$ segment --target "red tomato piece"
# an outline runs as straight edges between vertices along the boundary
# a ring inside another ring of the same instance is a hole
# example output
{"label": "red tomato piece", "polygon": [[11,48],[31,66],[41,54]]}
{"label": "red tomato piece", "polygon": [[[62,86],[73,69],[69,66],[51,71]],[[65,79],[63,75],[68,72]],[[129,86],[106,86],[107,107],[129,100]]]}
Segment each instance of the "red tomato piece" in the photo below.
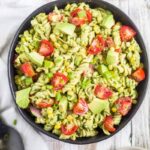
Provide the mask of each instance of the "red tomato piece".
{"label": "red tomato piece", "polygon": [[55,90],[59,90],[63,88],[68,81],[68,77],[61,73],[57,72],[58,73],[55,73],[51,81],[52,84]]}
{"label": "red tomato piece", "polygon": [[103,50],[104,46],[105,48],[106,43],[102,36],[103,35],[97,35],[97,38]]}
{"label": "red tomato piece", "polygon": [[50,107],[54,104],[54,100],[52,99],[47,100],[49,101],[44,100],[36,104],[39,108],[45,108]]}
{"label": "red tomato piece", "polygon": [[106,41],[106,45],[110,48],[111,47],[115,47],[115,44],[112,38],[113,37],[107,37]]}
{"label": "red tomato piece", "polygon": [[90,10],[86,10],[86,13],[88,22],[91,22],[92,20],[92,12],[91,14]]}
{"label": "red tomato piece", "polygon": [[81,115],[83,115],[88,112],[88,106],[85,100],[80,98],[77,104],[74,106],[73,110],[74,114]]}
{"label": "red tomato piece", "polygon": [[117,112],[121,114],[123,116],[127,115],[130,109],[131,109],[132,103],[132,99],[129,97],[122,97],[118,99],[115,103],[117,108]]}
{"label": "red tomato piece", "polygon": [[98,84],[99,85],[96,85],[94,92],[94,93],[98,98],[103,99],[107,99],[111,97],[113,93],[112,92],[110,89],[102,85]]}
{"label": "red tomato piece", "polygon": [[56,12],[52,12],[48,14],[48,21],[51,22],[57,22],[62,20],[63,19],[63,15],[55,13]]}
{"label": "red tomato piece", "polygon": [[114,118],[110,115],[111,116],[106,116],[106,118],[104,120],[103,124],[105,129],[110,132],[115,132],[116,130],[114,126],[113,119]]}
{"label": "red tomato piece", "polygon": [[35,73],[32,66],[29,62],[27,62],[21,65],[21,70],[25,75],[29,77],[33,77],[35,74]]}
{"label": "red tomato piece", "polygon": [[86,20],[85,22],[85,19],[76,17],[72,17],[71,19],[70,17],[70,23],[74,24],[76,26],[80,26],[84,24],[85,24]]}
{"label": "red tomato piece", "polygon": [[122,42],[123,41],[130,41],[136,34],[136,33],[131,27],[123,25],[120,29],[120,34]]}
{"label": "red tomato piece", "polygon": [[49,56],[53,53],[54,49],[54,48],[51,42],[47,40],[42,40],[41,43],[39,50],[39,53],[44,56]]}
{"label": "red tomato piece", "polygon": [[145,79],[145,70],[144,72],[143,68],[138,68],[132,75],[133,78],[138,82],[139,82]]}
{"label": "red tomato piece", "polygon": [[63,134],[67,135],[71,135],[75,133],[77,131],[78,127],[78,126],[70,124],[71,125],[61,125],[61,130]]}
{"label": "red tomato piece", "polygon": [[88,10],[86,10],[86,17],[82,18],[79,18],[78,15],[79,12],[83,10],[79,8],[76,9],[71,12],[71,16],[70,21],[71,23],[77,26],[80,26],[86,23],[87,21],[90,22],[92,21],[92,15],[90,11]]}
{"label": "red tomato piece", "polygon": [[88,49],[88,54],[90,54],[95,55],[99,53],[103,50],[105,46],[105,42],[101,35],[98,35],[93,41],[91,45]]}
{"label": "red tomato piece", "polygon": [[71,12],[71,16],[74,17],[76,17],[79,11],[80,13],[81,9],[79,8],[78,8],[76,9]]}

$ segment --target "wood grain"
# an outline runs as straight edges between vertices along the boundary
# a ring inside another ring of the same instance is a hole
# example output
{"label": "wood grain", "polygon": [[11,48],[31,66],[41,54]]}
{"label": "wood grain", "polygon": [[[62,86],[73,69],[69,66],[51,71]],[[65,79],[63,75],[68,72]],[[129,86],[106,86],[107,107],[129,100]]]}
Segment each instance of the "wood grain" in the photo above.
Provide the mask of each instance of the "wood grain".
{"label": "wood grain", "polygon": [[[74,145],[61,142],[58,141],[48,137],[44,135],[43,136],[47,142],[49,146],[49,150],[115,150],[122,147],[133,146],[138,146],[148,149],[146,150],[150,150],[150,94],[148,93],[147,93],[144,101],[140,109],[129,124],[117,134],[111,138],[101,142],[95,144],[83,145]],[[146,45],[147,51],[150,51],[150,0],[105,0],[108,2],[118,7],[126,13],[132,19],[139,29],[140,30]],[[148,52],[148,56],[150,59],[150,52]]]}

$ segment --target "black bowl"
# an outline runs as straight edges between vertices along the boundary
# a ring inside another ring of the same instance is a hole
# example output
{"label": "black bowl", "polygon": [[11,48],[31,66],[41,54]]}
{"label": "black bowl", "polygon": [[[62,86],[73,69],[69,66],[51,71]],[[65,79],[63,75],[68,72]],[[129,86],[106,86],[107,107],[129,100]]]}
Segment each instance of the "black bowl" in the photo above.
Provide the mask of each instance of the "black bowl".
{"label": "black bowl", "polygon": [[[15,103],[15,98],[16,86],[14,81],[14,77],[15,73],[13,65],[13,61],[15,54],[15,48],[18,42],[19,38],[19,34],[21,34],[27,29],[30,27],[30,22],[32,18],[41,12],[45,12],[48,13],[53,10],[55,5],[59,8],[64,8],[67,3],[73,3],[73,2],[77,3],[81,2],[85,2],[90,5],[90,7],[94,8],[99,7],[110,10],[114,15],[116,20],[121,21],[122,23],[130,26],[137,32],[136,39],[139,44],[141,48],[143,53],[142,52],[141,60],[144,64],[146,75],[146,79],[139,84],[137,88],[139,94],[137,104],[133,106],[131,110],[128,114],[127,116],[123,117],[123,118],[115,133],[114,133],[109,136],[105,135],[100,131],[100,132],[97,136],[93,137],[85,138],[79,138],[74,141],[70,140],[61,140],[62,141],[74,144],[88,144],[101,141],[108,138],[112,136],[122,129],[131,119],[137,111],[139,108],[144,98],[147,89],[148,77],[148,59],[147,54],[143,40],[136,26],[135,25],[128,16],[119,9],[116,7],[106,2],[99,0],[92,1],[92,0],[56,0],[58,1],[51,2],[41,7],[36,10],[29,16],[27,18],[22,24],[15,35],[15,36],[11,45],[8,58],[8,73],[9,83],[12,94]],[[34,122],[34,118],[25,110],[21,109],[17,107],[20,113],[25,120],[37,130],[49,136],[58,140],[60,140],[59,137],[56,135],[50,132],[45,131],[42,127],[42,126],[37,124]]]}

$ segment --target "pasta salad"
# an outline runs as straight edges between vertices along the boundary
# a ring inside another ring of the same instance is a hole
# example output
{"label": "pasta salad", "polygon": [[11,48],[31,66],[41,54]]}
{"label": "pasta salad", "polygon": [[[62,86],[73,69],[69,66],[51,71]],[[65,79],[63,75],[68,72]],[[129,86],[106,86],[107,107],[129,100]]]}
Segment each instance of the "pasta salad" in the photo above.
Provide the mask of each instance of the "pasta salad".
{"label": "pasta salad", "polygon": [[70,139],[74,140],[80,137],[91,137],[98,134],[100,129],[107,135],[108,135],[116,131],[116,127],[120,124],[121,118],[128,114],[128,113],[134,104],[136,104],[138,94],[136,88],[139,83],[146,78],[142,63],[140,60],[140,55],[142,51],[135,39],[136,33],[131,27],[116,21],[113,15],[110,11],[100,8],[90,8],[88,4],[82,3],[74,4],[67,4],[64,9],[58,9],[56,6],[53,11],[48,14],[44,13],[40,13],[31,20],[31,27],[20,35],[20,39],[15,50],[16,53],[14,61],[14,66],[16,70],[15,81],[17,87],[16,98],[16,102],[19,107],[23,109],[27,109],[34,117],[37,124],[43,125],[44,130],[51,132],[57,135],[62,139]]}

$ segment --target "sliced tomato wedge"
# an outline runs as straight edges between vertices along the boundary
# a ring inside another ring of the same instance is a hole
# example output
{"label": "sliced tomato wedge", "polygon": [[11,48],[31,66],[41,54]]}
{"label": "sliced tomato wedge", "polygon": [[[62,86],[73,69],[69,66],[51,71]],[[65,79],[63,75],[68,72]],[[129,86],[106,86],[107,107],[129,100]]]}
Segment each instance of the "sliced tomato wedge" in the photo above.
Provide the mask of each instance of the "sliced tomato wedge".
{"label": "sliced tomato wedge", "polygon": [[59,90],[63,88],[68,81],[68,77],[63,74],[59,72],[57,72],[57,74],[56,72],[52,78],[51,82],[55,90]]}
{"label": "sliced tomato wedge", "polygon": [[139,82],[145,79],[145,72],[143,68],[138,68],[132,75],[133,78],[138,82]]}
{"label": "sliced tomato wedge", "polygon": [[129,97],[122,97],[118,99],[115,103],[117,108],[117,112],[121,114],[123,116],[127,115],[132,106],[132,99]]}
{"label": "sliced tomato wedge", "polygon": [[110,114],[110,116],[106,116],[106,118],[104,120],[103,124],[105,129],[110,132],[115,132],[116,130],[114,126],[113,118]]}
{"label": "sliced tomato wedge", "polygon": [[124,25],[120,28],[120,32],[121,40],[124,41],[130,41],[136,34],[136,33],[131,27]]}
{"label": "sliced tomato wedge", "polygon": [[90,54],[95,55],[99,53],[104,49],[105,45],[105,41],[101,35],[98,35],[93,41],[89,48],[88,47],[88,52],[87,50],[88,54]]}
{"label": "sliced tomato wedge", "polygon": [[50,100],[44,100],[36,104],[39,108],[45,108],[50,107],[54,104],[54,100],[52,99],[48,99]]}
{"label": "sliced tomato wedge", "polygon": [[107,37],[106,41],[106,45],[110,48],[113,47],[115,47],[115,44],[112,38],[113,37]]}
{"label": "sliced tomato wedge", "polygon": [[51,22],[57,22],[62,20],[63,19],[63,15],[55,13],[56,12],[52,12],[48,14],[48,21]]}
{"label": "sliced tomato wedge", "polygon": [[73,110],[74,114],[81,115],[83,115],[88,112],[88,107],[87,103],[84,99],[80,98],[77,104],[74,106]]}
{"label": "sliced tomato wedge", "polygon": [[84,24],[85,24],[86,20],[85,22],[85,19],[76,17],[71,17],[70,19],[70,23],[74,24],[76,26],[80,26]]}
{"label": "sliced tomato wedge", "polygon": [[62,123],[61,128],[61,130],[63,134],[67,135],[71,135],[75,133],[77,131],[78,127],[78,126],[72,124],[68,125],[63,125]]}
{"label": "sliced tomato wedge", "polygon": [[79,12],[83,9],[77,8],[71,12],[71,16],[74,17],[76,17],[78,13]]}
{"label": "sliced tomato wedge", "polygon": [[96,85],[94,92],[95,95],[99,98],[104,100],[110,98],[112,96],[113,92],[108,88],[102,85],[98,84],[99,85]]}
{"label": "sliced tomato wedge", "polygon": [[26,76],[31,77],[35,76],[35,73],[32,66],[29,62],[27,62],[21,65],[21,70]]}
{"label": "sliced tomato wedge", "polygon": [[39,53],[44,56],[49,56],[53,53],[54,49],[54,48],[51,42],[47,40],[42,40],[41,43],[39,50]]}
{"label": "sliced tomato wedge", "polygon": [[92,20],[92,14],[90,10],[86,10],[86,13],[88,22],[91,22]]}

